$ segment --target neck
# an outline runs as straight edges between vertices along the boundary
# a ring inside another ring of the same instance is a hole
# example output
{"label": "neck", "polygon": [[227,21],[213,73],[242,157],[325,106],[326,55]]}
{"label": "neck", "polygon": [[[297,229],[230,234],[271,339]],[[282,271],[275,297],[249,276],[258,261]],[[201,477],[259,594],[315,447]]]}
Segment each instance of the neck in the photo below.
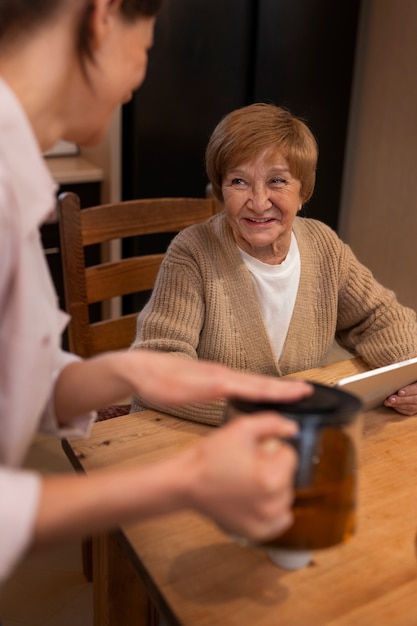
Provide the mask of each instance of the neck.
{"label": "neck", "polygon": [[243,251],[260,261],[266,264],[273,265],[278,265],[285,261],[289,251],[291,243],[291,231],[288,238],[287,236],[284,241],[280,239],[268,246],[262,246],[258,247],[250,245],[244,240],[237,239],[234,233],[234,237],[237,244]]}

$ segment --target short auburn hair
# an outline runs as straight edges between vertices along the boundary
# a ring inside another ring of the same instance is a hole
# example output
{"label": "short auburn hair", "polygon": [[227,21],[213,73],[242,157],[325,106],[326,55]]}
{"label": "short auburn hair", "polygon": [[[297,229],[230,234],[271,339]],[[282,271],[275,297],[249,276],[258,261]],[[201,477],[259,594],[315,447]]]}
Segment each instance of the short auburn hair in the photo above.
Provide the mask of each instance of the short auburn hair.
{"label": "short auburn hair", "polygon": [[207,146],[205,157],[207,174],[216,198],[223,203],[222,185],[223,179],[229,170],[254,159],[267,149],[276,150],[287,160],[292,176],[299,180],[301,185],[301,196],[304,204],[310,199],[314,191],[318,153],[318,146],[313,134],[304,122],[285,109],[268,103],[256,103],[235,110],[223,117],[212,133]]}

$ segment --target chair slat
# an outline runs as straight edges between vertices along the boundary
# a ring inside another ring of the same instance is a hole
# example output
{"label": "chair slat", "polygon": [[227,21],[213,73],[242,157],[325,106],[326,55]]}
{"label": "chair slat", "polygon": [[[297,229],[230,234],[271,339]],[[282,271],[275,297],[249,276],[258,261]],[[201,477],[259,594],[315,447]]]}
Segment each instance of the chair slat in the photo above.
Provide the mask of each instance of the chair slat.
{"label": "chair slat", "polygon": [[90,328],[91,332],[91,340],[92,352],[96,354],[108,351],[125,349],[132,344],[136,333],[136,324],[137,314],[133,313],[116,318],[93,323]]}
{"label": "chair slat", "polygon": [[129,236],[167,232],[177,232],[190,225],[204,221],[217,212],[214,198],[162,198],[160,199],[143,199],[114,204],[93,207],[87,211],[81,211],[83,246]]}
{"label": "chair slat", "polygon": [[87,299],[89,303],[94,303],[118,296],[130,294],[141,291],[149,291],[153,288],[160,265],[163,259],[164,254],[157,254],[125,259],[116,262],[110,262],[100,265],[87,268],[86,275]]}

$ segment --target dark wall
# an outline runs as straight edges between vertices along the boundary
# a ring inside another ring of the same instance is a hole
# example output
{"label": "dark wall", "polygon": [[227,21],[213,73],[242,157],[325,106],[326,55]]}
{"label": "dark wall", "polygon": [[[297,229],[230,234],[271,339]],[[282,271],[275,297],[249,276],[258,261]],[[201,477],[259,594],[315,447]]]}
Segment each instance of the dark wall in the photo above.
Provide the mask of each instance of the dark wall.
{"label": "dark wall", "polygon": [[337,12],[334,0],[261,0],[260,5],[258,39],[253,96],[254,100],[271,100],[277,104],[288,107],[292,112],[305,120],[314,134],[319,144],[319,157],[315,192],[304,214],[323,220],[336,230],[340,200],[355,51],[360,5],[360,0],[337,3]]}
{"label": "dark wall", "polygon": [[247,69],[250,52],[248,44],[252,39],[252,5],[246,0],[165,0],[164,9],[157,22],[154,48],[150,51],[148,73],[144,84],[123,111],[123,193],[125,198],[163,196],[203,196],[206,182],[204,167],[204,150],[211,132],[223,114],[248,101],[249,78]]}
{"label": "dark wall", "polygon": [[162,196],[204,196],[207,181],[204,168],[204,150],[211,132],[222,116],[233,109],[255,101],[270,101],[285,106],[305,119],[318,140],[320,152],[316,191],[306,210],[306,214],[321,219],[336,229],[340,197],[356,37],[360,0],[338,3],[336,16],[333,2],[329,0],[167,0],[157,23],[154,49],[150,53],[149,71],[144,84],[123,111],[123,198]]}

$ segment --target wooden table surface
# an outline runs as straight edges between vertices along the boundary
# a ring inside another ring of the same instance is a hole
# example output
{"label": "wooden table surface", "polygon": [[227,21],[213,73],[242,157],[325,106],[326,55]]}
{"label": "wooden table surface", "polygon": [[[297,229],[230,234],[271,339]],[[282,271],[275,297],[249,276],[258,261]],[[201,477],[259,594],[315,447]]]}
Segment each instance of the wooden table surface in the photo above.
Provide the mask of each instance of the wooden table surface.
{"label": "wooden table surface", "polygon": [[[186,512],[123,527],[117,537],[118,548],[117,565],[104,562],[102,553],[109,549],[97,540],[96,559],[111,572],[94,573],[95,625],[155,624],[142,599],[134,606],[140,595],[133,585],[142,584],[168,624],[197,626],[417,626],[417,565],[416,542],[417,520],[417,419],[403,417],[392,410],[383,407],[363,414],[363,436],[360,454],[359,497],[356,534],[348,543],[315,553],[311,565],[298,571],[285,571],[274,565],[263,550],[238,546],[208,520],[194,513]],[[151,411],[146,411],[95,424],[90,439],[66,441],[64,447],[75,467],[85,471],[116,464],[149,463],[183,448],[208,432],[210,428]],[[366,369],[363,363],[355,359],[298,374],[306,379],[332,384],[340,378]],[[122,586],[127,595],[118,597],[123,558],[130,564],[129,582]]]}

